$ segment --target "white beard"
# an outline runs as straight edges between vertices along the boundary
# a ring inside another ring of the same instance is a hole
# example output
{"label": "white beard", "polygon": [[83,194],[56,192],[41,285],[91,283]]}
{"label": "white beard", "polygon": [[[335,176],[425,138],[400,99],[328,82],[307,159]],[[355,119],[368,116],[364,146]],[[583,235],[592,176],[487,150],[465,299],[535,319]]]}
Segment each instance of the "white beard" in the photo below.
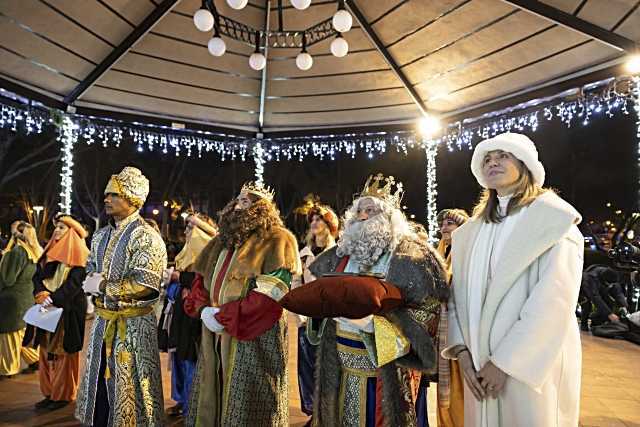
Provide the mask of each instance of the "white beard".
{"label": "white beard", "polygon": [[337,245],[337,255],[341,257],[348,255],[356,261],[366,267],[372,267],[379,259],[390,247],[393,237],[390,221],[386,218],[384,214],[379,214],[372,218],[364,221],[358,220],[354,218],[348,221],[340,240]]}

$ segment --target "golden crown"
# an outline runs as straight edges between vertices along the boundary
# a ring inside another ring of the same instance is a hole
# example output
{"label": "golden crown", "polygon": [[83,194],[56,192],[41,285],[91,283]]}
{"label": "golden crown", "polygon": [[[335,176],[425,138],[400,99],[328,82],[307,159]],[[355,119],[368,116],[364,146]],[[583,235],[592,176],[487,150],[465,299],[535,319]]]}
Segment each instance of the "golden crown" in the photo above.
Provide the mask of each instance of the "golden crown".
{"label": "golden crown", "polygon": [[[367,180],[363,190],[359,197],[375,197],[384,201],[394,207],[400,209],[402,199],[404,194],[402,182],[396,182],[394,176],[384,177],[383,173],[379,173],[375,176],[371,175]],[[392,192],[392,188],[395,184],[396,188],[395,192]]]}
{"label": "golden crown", "polygon": [[241,190],[241,193],[247,193],[257,195],[257,196],[272,202],[274,197],[275,192],[272,188],[261,183],[251,181],[244,184]]}

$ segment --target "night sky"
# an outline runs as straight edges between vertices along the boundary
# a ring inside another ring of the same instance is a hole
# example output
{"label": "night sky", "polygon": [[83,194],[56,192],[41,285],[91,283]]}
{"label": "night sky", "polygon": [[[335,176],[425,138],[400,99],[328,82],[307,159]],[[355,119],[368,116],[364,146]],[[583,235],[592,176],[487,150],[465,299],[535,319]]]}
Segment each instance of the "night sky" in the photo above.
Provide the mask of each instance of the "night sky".
{"label": "night sky", "polygon": [[[549,122],[542,120],[537,131],[528,135],[536,142],[547,173],[546,185],[554,188],[583,214],[584,218],[600,221],[613,218],[613,212],[619,208],[627,213],[636,207],[638,189],[637,148],[635,114],[610,118],[597,117],[586,127],[577,122],[570,128],[556,120]],[[137,166],[150,178],[152,192],[148,202],[148,209],[159,207],[166,198],[173,198],[212,213],[222,207],[239,189],[243,182],[253,178],[253,164],[249,157],[246,162],[234,161],[220,162],[215,155],[189,158],[154,152],[138,153],[132,143],[124,141],[119,149],[83,145],[76,151],[74,176],[77,197],[85,198],[87,193],[101,193],[110,174],[116,173],[125,165]],[[420,150],[410,150],[407,156],[389,148],[386,154],[371,159],[363,152],[354,159],[344,154],[338,156],[335,161],[308,158],[302,163],[296,160],[267,163],[265,173],[265,181],[276,188],[278,206],[291,221],[293,210],[307,193],[317,193],[326,203],[343,210],[361,188],[368,175],[379,172],[392,175],[404,183],[406,192],[403,204],[407,206],[407,213],[415,215],[417,220],[424,221],[426,207],[425,182],[425,154]],[[437,157],[438,208],[461,207],[470,211],[479,193],[479,188],[469,169],[471,150],[450,152],[442,146]],[[48,165],[15,179],[1,190],[0,222],[3,231],[19,212],[15,206],[11,209],[9,205],[20,192],[27,193],[36,204],[56,194],[57,170]],[[35,149],[46,138],[30,137],[22,140],[9,152],[16,160]],[[5,133],[0,139],[4,144]]]}

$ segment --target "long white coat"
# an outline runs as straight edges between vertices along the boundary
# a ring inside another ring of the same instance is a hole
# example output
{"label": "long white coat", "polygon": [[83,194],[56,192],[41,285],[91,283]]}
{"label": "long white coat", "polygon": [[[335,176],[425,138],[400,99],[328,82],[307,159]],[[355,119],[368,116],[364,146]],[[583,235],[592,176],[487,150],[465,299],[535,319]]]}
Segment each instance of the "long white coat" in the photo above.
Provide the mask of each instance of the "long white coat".
{"label": "long white coat", "polygon": [[[479,327],[480,341],[480,367],[490,361],[508,375],[506,385],[498,399],[487,398],[479,405],[465,383],[465,426],[478,427],[533,427],[578,426],[581,367],[581,347],[575,312],[581,277],[584,241],[576,225],[582,220],[576,210],[556,195],[549,192],[538,197],[526,210],[505,243],[492,280],[488,285]],[[449,305],[448,348],[443,351],[443,357],[452,358],[451,348],[463,344],[470,348],[468,296],[470,255],[482,221],[477,219],[468,222],[453,233],[452,240],[453,292]]]}

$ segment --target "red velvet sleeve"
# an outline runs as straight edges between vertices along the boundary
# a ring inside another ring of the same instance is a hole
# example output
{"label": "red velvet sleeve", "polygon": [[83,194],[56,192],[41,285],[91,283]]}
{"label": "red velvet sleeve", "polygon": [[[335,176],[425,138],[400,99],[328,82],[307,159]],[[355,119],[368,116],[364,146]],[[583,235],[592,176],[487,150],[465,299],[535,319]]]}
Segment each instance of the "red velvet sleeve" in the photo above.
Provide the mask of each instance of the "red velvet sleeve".
{"label": "red velvet sleeve", "polygon": [[209,306],[210,302],[208,293],[204,287],[203,277],[199,274],[196,274],[195,278],[192,283],[190,292],[184,300],[183,307],[188,316],[199,319],[202,308]]}
{"label": "red velvet sleeve", "polygon": [[274,324],[280,319],[283,310],[279,303],[275,301],[271,298],[259,292],[250,291],[245,298],[224,304],[220,306],[220,310],[215,316],[216,320],[224,327],[226,332],[237,339],[246,341],[255,339],[273,327]]}

